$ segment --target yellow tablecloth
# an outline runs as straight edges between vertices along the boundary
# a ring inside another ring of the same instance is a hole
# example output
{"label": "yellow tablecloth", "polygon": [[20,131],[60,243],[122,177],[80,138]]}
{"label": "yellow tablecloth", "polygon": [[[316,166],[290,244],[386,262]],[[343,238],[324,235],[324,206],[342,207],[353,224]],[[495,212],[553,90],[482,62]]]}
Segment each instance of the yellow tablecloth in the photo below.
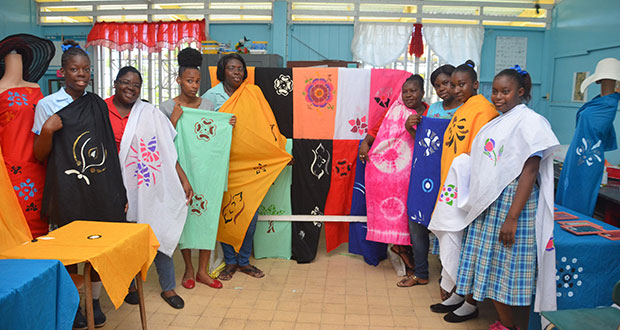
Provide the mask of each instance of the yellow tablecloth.
{"label": "yellow tablecloth", "polygon": [[28,242],[22,245],[0,252],[0,258],[23,259],[59,259],[65,266],[88,261],[100,276],[104,286],[115,307],[120,307],[128,291],[129,286],[132,280],[138,272],[142,271],[143,280],[145,280],[147,271],[157,252],[159,244],[149,224],[100,222],[96,221],[75,221],[43,236],[38,238],[36,242]]}

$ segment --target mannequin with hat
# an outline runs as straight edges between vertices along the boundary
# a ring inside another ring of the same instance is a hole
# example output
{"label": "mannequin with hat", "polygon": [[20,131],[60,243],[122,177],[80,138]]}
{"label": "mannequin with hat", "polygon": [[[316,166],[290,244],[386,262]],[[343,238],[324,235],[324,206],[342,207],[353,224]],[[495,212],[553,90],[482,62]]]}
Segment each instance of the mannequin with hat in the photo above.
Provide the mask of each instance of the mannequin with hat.
{"label": "mannequin with hat", "polygon": [[42,77],[55,53],[55,47],[51,41],[26,34],[18,34],[7,37],[0,42],[0,145],[7,170],[14,190],[33,236],[37,237],[48,233],[48,221],[42,218],[41,211],[41,204],[46,170],[45,165],[37,161],[34,156],[33,147],[35,135],[31,130],[34,121],[35,107],[39,100],[43,98],[40,88],[36,82]]}
{"label": "mannequin with hat", "polygon": [[596,67],[595,73],[584,80],[581,86],[582,94],[591,83],[600,84],[601,94],[585,104],[577,111],[576,129],[565,159],[556,194],[556,203],[591,217],[594,211],[603,174],[605,161],[604,152],[617,149],[616,135],[613,124],[620,99],[620,93],[615,92],[616,81],[620,81],[620,61],[614,58],[606,58],[599,61]]}

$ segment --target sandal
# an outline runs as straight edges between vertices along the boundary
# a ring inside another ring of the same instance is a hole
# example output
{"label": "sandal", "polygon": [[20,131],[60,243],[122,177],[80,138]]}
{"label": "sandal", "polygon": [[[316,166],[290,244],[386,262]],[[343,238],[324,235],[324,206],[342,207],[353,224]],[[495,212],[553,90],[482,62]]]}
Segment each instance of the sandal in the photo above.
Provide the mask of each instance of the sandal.
{"label": "sandal", "polygon": [[398,287],[411,287],[415,285],[425,285],[429,283],[429,279],[421,279],[414,275],[413,276],[409,275],[400,280],[397,284]]}
{"label": "sandal", "polygon": [[248,265],[237,268],[239,271],[249,275],[256,278],[261,278],[265,276],[264,272],[252,265]]}
{"label": "sandal", "polygon": [[232,265],[233,264],[229,265],[227,264],[223,270],[220,273],[218,277],[219,280],[227,281],[232,279],[232,277],[236,271],[237,271],[238,267],[236,264]]}

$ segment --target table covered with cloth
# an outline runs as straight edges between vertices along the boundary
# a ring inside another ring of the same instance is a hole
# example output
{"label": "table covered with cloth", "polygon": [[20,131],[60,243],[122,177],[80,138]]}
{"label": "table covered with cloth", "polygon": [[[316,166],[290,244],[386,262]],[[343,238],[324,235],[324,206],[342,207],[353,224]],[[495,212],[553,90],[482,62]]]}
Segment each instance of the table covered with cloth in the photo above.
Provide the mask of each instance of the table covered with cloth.
{"label": "table covered with cloth", "polygon": [[0,260],[0,318],[1,322],[0,329],[71,329],[79,301],[78,291],[62,263],[57,260],[30,260],[17,259],[13,260]]}
{"label": "table covered with cloth", "polygon": [[[554,240],[556,253],[557,310],[571,309],[592,308],[600,306],[609,306],[613,303],[612,298],[612,288],[620,278],[620,241],[615,241],[596,235],[575,235],[561,228],[559,221],[587,220],[601,227],[605,230],[618,230],[618,228],[556,204],[556,213],[563,212],[576,216],[578,219],[556,220],[554,230]],[[528,329],[540,329],[539,314],[531,312]]]}
{"label": "table covered with cloth", "polygon": [[99,275],[107,293],[116,308],[120,307],[128,291],[131,281],[141,270],[144,281],[147,271],[155,256],[159,243],[148,224],[126,223],[116,223],[96,221],[75,221],[36,239],[38,240],[0,252],[0,258],[23,259],[58,259],[65,265],[69,265],[84,262],[89,262]]}

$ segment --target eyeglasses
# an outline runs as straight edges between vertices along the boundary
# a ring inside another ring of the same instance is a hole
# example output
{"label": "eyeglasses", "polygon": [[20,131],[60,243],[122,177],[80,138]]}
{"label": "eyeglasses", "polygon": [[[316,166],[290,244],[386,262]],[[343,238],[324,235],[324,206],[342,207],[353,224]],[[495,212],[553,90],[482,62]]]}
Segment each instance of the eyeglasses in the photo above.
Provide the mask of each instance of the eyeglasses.
{"label": "eyeglasses", "polygon": [[235,71],[240,72],[244,72],[245,70],[246,69],[242,66],[234,67],[236,66],[228,66],[227,65],[226,70],[234,72]]}
{"label": "eyeglasses", "polygon": [[136,83],[132,84],[130,81],[124,80],[117,80],[117,84],[118,83],[122,86],[130,86],[137,89],[140,89],[142,84],[140,83]]}

